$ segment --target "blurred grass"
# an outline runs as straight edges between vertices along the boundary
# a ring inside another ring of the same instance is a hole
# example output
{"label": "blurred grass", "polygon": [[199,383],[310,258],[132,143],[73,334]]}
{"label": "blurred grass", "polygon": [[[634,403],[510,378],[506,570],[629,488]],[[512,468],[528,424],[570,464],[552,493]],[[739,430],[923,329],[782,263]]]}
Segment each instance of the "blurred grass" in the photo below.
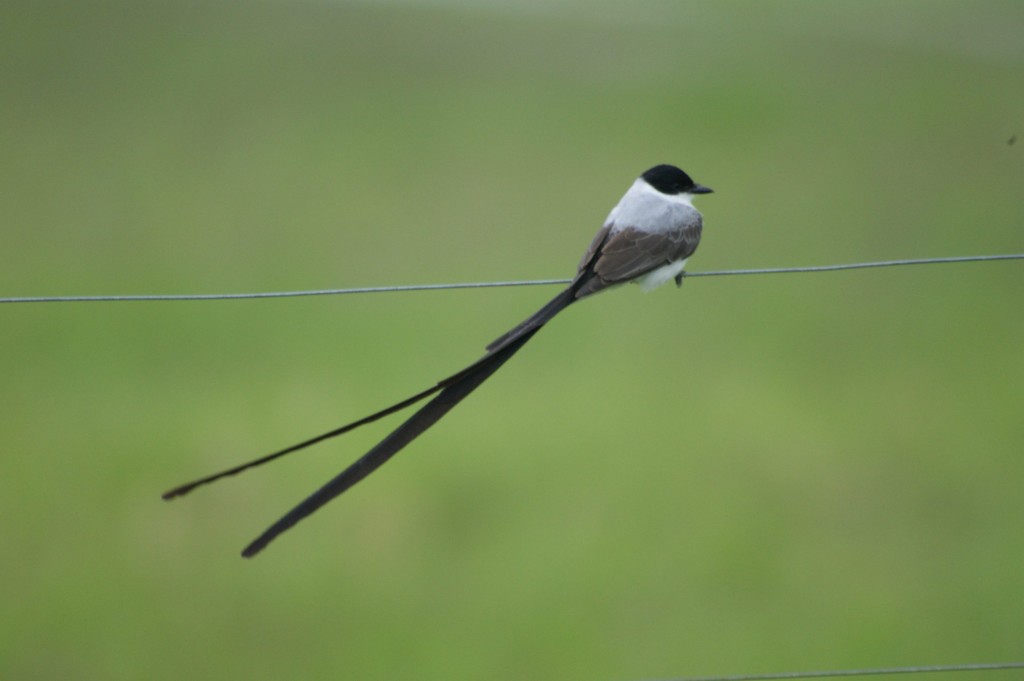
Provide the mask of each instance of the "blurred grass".
{"label": "blurred grass", "polygon": [[[823,668],[1019,659],[1024,558],[1021,542],[1022,271],[1017,263],[819,275],[691,280],[682,291],[618,291],[568,312],[477,395],[365,485],[301,526],[252,564],[236,558],[245,541],[386,432],[386,424],[167,506],[157,496],[171,484],[324,430],[427,384],[476,357],[484,344],[547,299],[537,288],[262,302],[7,306],[0,310],[3,460],[0,673],[4,678],[639,678]],[[238,291],[568,276],[591,235],[635,174],[657,162],[675,162],[718,191],[701,204],[708,228],[693,270],[1024,251],[1023,146],[1006,142],[1024,131],[1024,9],[1016,2],[790,2],[488,5],[293,3],[0,3],[0,289],[4,295]]]}

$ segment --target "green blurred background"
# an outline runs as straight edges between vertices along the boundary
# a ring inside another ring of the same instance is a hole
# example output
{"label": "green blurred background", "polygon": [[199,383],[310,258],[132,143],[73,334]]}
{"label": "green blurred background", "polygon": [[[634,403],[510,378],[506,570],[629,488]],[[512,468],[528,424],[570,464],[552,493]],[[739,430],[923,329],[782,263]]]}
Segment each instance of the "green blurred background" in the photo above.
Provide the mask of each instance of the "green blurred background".
{"label": "green blurred background", "polygon": [[[404,397],[478,357],[484,345],[553,295],[554,289],[524,288],[234,302],[5,305],[0,310],[3,475],[0,479],[0,676],[6,679],[633,679],[768,671],[1007,660],[1024,658],[1024,417],[1024,265],[1010,262],[803,275],[691,279],[682,290],[618,290],[572,309],[440,425],[372,478],[246,563],[237,552],[272,521],[384,435],[396,418],[168,505],[158,495],[169,486],[308,437]],[[0,6],[0,295],[230,292],[567,277],[604,216],[637,174],[657,162],[677,163],[717,192],[700,202],[707,228],[691,271],[1024,251],[1024,125],[1024,3],[939,1],[757,2],[7,2]]]}

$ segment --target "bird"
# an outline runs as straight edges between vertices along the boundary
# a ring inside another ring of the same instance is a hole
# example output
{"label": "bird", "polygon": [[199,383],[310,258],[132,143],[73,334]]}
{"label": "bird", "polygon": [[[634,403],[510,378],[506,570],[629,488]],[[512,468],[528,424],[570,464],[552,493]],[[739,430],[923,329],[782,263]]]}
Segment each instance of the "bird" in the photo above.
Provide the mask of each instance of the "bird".
{"label": "bird", "polygon": [[244,548],[241,555],[249,559],[262,551],[271,541],[365,478],[436,423],[517,353],[538,331],[562,311],[584,298],[626,283],[637,283],[645,292],[674,280],[678,288],[683,282],[685,262],[698,248],[703,228],[703,216],[693,205],[694,196],[712,193],[713,189],[694,182],[686,172],[673,165],[659,164],[638,176],[609,214],[587,248],[570,283],[539,310],[486,346],[486,353],[480,359],[417,394],[356,421],[259,458],[173,488],[162,495],[165,501],[183,496],[197,488],[340,435],[433,397],[374,447],[284,515]]}

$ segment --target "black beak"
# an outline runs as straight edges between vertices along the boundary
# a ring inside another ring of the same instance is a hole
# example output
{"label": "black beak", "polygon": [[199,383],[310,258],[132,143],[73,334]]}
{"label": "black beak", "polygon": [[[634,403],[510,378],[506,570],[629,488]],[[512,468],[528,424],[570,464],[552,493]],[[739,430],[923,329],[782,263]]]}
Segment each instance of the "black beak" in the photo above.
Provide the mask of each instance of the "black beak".
{"label": "black beak", "polygon": [[688,193],[695,194],[709,194],[714,192],[711,188],[699,184],[695,184],[693,188]]}

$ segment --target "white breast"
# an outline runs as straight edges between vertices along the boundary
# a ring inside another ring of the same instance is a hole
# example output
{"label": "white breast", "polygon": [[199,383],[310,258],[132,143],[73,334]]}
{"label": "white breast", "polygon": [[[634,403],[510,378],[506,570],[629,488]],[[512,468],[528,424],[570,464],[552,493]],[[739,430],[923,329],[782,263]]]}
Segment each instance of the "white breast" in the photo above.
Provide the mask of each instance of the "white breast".
{"label": "white breast", "polygon": [[693,207],[691,194],[667,195],[657,191],[642,179],[637,179],[608,216],[605,224],[611,224],[613,233],[627,227],[632,227],[645,231],[656,233],[671,231],[700,220],[700,213]]}

